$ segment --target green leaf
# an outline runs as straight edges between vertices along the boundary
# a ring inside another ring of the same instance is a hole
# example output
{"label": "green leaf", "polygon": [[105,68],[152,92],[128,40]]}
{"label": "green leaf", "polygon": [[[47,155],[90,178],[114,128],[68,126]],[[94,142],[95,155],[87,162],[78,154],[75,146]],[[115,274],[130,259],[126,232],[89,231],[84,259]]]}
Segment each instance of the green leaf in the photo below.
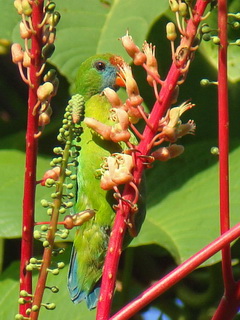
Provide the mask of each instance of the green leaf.
{"label": "green leaf", "polygon": [[141,1],[135,0],[131,1],[125,0],[115,0],[110,7],[106,7],[98,0],[81,1],[73,0],[70,4],[65,1],[58,1],[57,6],[57,10],[61,13],[62,17],[57,30],[56,51],[51,60],[53,64],[57,65],[61,72],[69,79],[73,79],[77,69],[82,61],[88,57],[96,53],[112,52],[123,56],[129,60],[118,38],[125,35],[127,28],[134,37],[135,41],[141,46],[147,35],[152,24],[158,18],[165,12],[168,7],[168,1],[163,1],[159,2],[158,0]]}
{"label": "green leaf", "polygon": [[[1,194],[0,211],[1,218],[0,223],[0,237],[7,238],[15,238],[21,236],[22,212],[23,183],[25,160],[25,154],[22,152],[14,150],[1,150],[0,153],[1,180],[0,191]],[[41,206],[40,201],[43,197],[49,199],[50,189],[37,185],[36,204],[36,221],[43,221],[48,220],[48,216],[46,214],[46,210]],[[49,160],[39,157],[38,162],[38,178],[40,180],[46,170],[50,169]]]}
{"label": "green leaf", "polygon": [[[56,304],[56,309],[52,311],[50,310],[46,310],[43,306],[41,309],[39,318],[47,320],[56,319],[75,319],[94,320],[96,311],[90,311],[86,308],[86,304],[84,302],[75,306],[71,301],[67,288],[67,272],[68,268],[67,265],[64,269],[60,270],[59,275],[55,276],[48,274],[47,286],[56,286],[60,289],[58,293],[52,293],[50,290],[46,289],[44,293],[43,300],[44,303],[52,302]],[[19,267],[19,263],[15,262],[10,265],[0,277],[1,284],[0,309],[0,319],[8,320],[12,320],[18,312],[19,283],[18,274]],[[37,278],[38,274],[36,272],[33,277],[33,282],[36,283]]]}
{"label": "green leaf", "polygon": [[[142,1],[135,0],[131,1],[125,0],[114,0],[111,6],[106,6],[98,0],[81,1],[77,0],[72,0],[71,3],[62,0],[58,0],[56,10],[60,12],[61,18],[59,25],[57,27],[56,50],[50,61],[59,68],[60,72],[70,80],[74,79],[75,73],[81,62],[90,56],[96,53],[111,52],[122,55],[127,59],[129,59],[118,38],[124,35],[128,29],[133,36],[137,44],[141,46],[154,22],[168,9],[168,1],[160,1],[156,0]],[[19,27],[20,17],[17,13],[12,4],[8,3],[4,0],[0,0],[0,6],[4,5],[5,10],[1,10],[0,16],[3,20],[0,19],[0,38],[6,38],[12,41],[17,42],[21,41],[19,38]]]}
{"label": "green leaf", "polygon": [[[210,141],[186,147],[186,153],[178,159],[173,159],[166,163],[156,164],[154,168],[149,171],[148,178],[148,190],[150,190],[148,200],[149,207],[145,221],[138,237],[133,241],[132,245],[139,245],[153,243],[157,244],[167,249],[174,258],[177,263],[181,263],[219,236],[219,214],[218,181],[218,166],[214,158],[210,153],[211,142]],[[232,225],[236,224],[239,220],[238,214],[240,202],[238,189],[240,172],[239,164],[240,152],[240,146],[230,155],[231,181],[231,191]],[[210,265],[220,260],[220,254],[216,254],[204,265]]]}
{"label": "green leaf", "polygon": [[[239,54],[240,50],[239,46],[235,45],[230,45],[228,48],[228,77],[231,82],[235,83],[240,80],[240,75]],[[214,45],[212,41],[207,41],[209,42],[202,41],[200,47],[200,52],[212,66],[217,69],[218,67],[218,45]],[[216,36],[218,35],[217,28],[217,11],[215,8],[211,13],[207,20],[203,22],[208,24],[213,30],[210,35]],[[229,43],[235,42],[239,37],[239,30],[235,30],[231,28],[231,22],[238,21],[232,17],[228,18],[229,23],[228,34],[228,38]],[[238,0],[233,0],[229,5],[228,12],[235,12],[235,13],[240,11],[240,4]]]}
{"label": "green leaf", "polygon": [[0,39],[3,39],[12,40],[12,31],[15,26],[19,23],[21,18],[18,14],[13,4],[13,1],[8,1],[0,0],[0,6],[1,10],[0,15]]}

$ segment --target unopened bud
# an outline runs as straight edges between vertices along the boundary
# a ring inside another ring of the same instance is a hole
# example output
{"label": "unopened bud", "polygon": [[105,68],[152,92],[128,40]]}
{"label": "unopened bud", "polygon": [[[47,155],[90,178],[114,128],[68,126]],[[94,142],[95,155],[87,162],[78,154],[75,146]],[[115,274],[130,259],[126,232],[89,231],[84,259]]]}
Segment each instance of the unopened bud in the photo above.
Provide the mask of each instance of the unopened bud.
{"label": "unopened bud", "polygon": [[15,0],[14,2],[14,6],[17,10],[18,14],[22,15],[23,11],[22,6],[22,1],[20,0]]}
{"label": "unopened bud", "polygon": [[43,59],[47,59],[51,57],[55,50],[55,45],[53,43],[49,43],[43,47],[42,51],[42,55]]}
{"label": "unopened bud", "polygon": [[30,67],[31,63],[31,59],[29,55],[26,51],[24,51],[23,62],[23,66],[27,68]]}
{"label": "unopened bud", "polygon": [[14,43],[14,45],[13,43],[11,47],[12,59],[13,63],[17,63],[16,64],[23,61],[24,54],[22,48],[20,44],[16,43]]}
{"label": "unopened bud", "polygon": [[47,23],[52,27],[54,27],[59,23],[61,16],[59,12],[56,11],[52,13],[47,20]]}
{"label": "unopened bud", "polygon": [[55,10],[56,4],[55,3],[51,1],[51,2],[48,3],[45,7],[45,11],[51,13]]}
{"label": "unopened bud", "polygon": [[168,147],[163,147],[158,149],[151,154],[156,160],[162,161],[166,161],[172,158],[174,158],[178,156],[184,152],[184,147],[181,145],[180,145],[173,144]]}
{"label": "unopened bud", "polygon": [[121,38],[122,43],[129,56],[133,58],[133,61],[135,65],[141,65],[146,62],[146,57],[145,55],[134,42],[131,36],[127,33],[126,35]]}
{"label": "unopened bud", "polygon": [[[160,76],[158,72],[158,65],[157,61],[155,57],[155,45],[154,47],[151,43],[149,44],[145,41],[143,45],[143,50],[147,58],[146,65],[148,69],[147,68],[147,72],[148,70],[158,78],[160,79]],[[148,73],[147,79],[148,83],[152,86],[153,86],[153,82],[154,78],[149,74]]]}
{"label": "unopened bud", "polygon": [[103,92],[104,94],[107,98],[113,108],[117,108],[121,106],[122,104],[122,102],[118,95],[113,89],[109,88],[105,88]]}
{"label": "unopened bud", "polygon": [[38,91],[37,89],[37,93],[38,99],[42,102],[43,102],[48,99],[49,99],[52,94],[54,90],[54,87],[52,83],[50,82],[45,82],[43,85],[39,86]]}
{"label": "unopened bud", "polygon": [[43,80],[45,81],[43,82],[49,82],[47,81],[52,82],[54,82],[52,81],[56,78],[57,74],[56,70],[54,69],[50,69],[44,76]]}
{"label": "unopened bud", "polygon": [[32,8],[28,0],[22,0],[22,13],[27,16],[31,16],[32,12]]}
{"label": "unopened bud", "polygon": [[136,82],[134,78],[133,77],[131,67],[125,64],[122,69],[123,73],[124,73],[126,85],[126,89],[129,99],[130,103],[132,106],[136,106],[140,105],[143,101],[142,97],[140,96],[138,87]]}
{"label": "unopened bud", "polygon": [[174,40],[178,37],[177,36],[175,25],[173,22],[169,22],[166,26],[167,39],[171,41],[176,41]]}
{"label": "unopened bud", "polygon": [[56,167],[55,167],[45,172],[45,173],[42,179],[41,185],[45,185],[47,179],[52,179],[56,181],[56,179],[57,181],[60,175],[60,167],[58,166]]}
{"label": "unopened bud", "polygon": [[182,2],[179,4],[179,12],[182,17],[186,17],[188,13],[188,8],[186,3]]}
{"label": "unopened bud", "polygon": [[[27,29],[25,24],[22,22],[20,22],[20,27],[19,25],[20,29],[20,35],[22,39],[29,39],[31,36],[31,32]],[[27,20],[26,23],[28,23]]]}
{"label": "unopened bud", "polygon": [[50,116],[45,112],[44,112],[40,114],[39,117],[38,122],[38,126],[43,127],[50,123]]}
{"label": "unopened bud", "polygon": [[179,5],[177,1],[175,0],[169,0],[169,2],[170,8],[172,12],[177,12],[179,9]]}
{"label": "unopened bud", "polygon": [[95,214],[96,212],[93,210],[89,210],[91,209],[87,210],[86,210],[73,215],[67,215],[64,220],[64,225],[66,229],[71,229],[76,226],[80,226],[81,225],[92,218]]}

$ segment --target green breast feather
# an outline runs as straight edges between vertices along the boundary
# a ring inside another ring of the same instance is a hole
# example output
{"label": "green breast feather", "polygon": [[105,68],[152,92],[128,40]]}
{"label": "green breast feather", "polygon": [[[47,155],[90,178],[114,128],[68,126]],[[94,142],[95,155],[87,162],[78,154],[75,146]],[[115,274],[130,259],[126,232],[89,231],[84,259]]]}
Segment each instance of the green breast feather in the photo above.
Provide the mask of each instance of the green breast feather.
{"label": "green breast feather", "polygon": [[[99,292],[99,282],[101,278],[103,265],[115,212],[112,207],[114,203],[113,192],[104,190],[100,186],[100,179],[98,173],[104,158],[114,153],[118,153],[122,151],[120,144],[105,140],[83,123],[83,132],[79,143],[81,149],[78,161],[77,186],[77,200],[74,209],[75,213],[90,209],[95,211],[94,217],[80,226],[76,233],[70,264],[68,279],[68,286],[72,301],[78,303],[85,299],[89,309],[95,308]],[[100,55],[90,58],[81,66],[78,74],[78,78],[75,88],[76,92],[85,96],[85,117],[93,118],[105,124],[113,125],[109,117],[109,111],[111,107],[105,96],[100,93],[106,87],[117,89],[115,83],[118,68],[109,61],[114,61],[113,55]]]}

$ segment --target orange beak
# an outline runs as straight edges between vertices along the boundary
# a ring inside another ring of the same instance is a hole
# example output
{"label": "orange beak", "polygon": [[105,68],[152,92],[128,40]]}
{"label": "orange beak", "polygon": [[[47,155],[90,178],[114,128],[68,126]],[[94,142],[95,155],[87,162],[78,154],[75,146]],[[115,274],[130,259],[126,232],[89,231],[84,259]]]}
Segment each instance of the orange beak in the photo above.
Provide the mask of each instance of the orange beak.
{"label": "orange beak", "polygon": [[124,87],[126,86],[125,84],[124,77],[122,73],[123,72],[118,72],[116,79],[115,84],[120,87]]}
{"label": "orange beak", "polygon": [[119,67],[123,65],[124,63],[124,61],[122,57],[115,55],[113,55],[113,56],[110,60],[111,63],[116,66],[118,70],[116,79],[115,84],[116,86],[121,87],[125,87],[125,80],[124,82],[125,77],[123,73],[120,69]]}

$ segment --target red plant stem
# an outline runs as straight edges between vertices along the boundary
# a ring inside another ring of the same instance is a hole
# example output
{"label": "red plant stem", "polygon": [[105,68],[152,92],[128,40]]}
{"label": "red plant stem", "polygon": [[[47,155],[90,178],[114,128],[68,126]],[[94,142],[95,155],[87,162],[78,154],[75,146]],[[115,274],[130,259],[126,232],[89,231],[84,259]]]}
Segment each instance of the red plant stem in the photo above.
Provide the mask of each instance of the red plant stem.
{"label": "red plant stem", "polygon": [[[30,73],[30,80],[32,85],[29,89],[28,111],[26,141],[26,152],[25,175],[24,187],[23,206],[22,233],[21,255],[20,270],[20,290],[25,290],[29,293],[32,293],[32,276],[31,272],[26,271],[26,266],[32,256],[33,246],[34,211],[35,198],[36,178],[37,148],[37,140],[34,136],[38,131],[38,114],[33,115],[33,109],[37,101],[37,96],[36,92],[40,81],[36,74],[39,70],[41,66],[41,58],[42,36],[41,29],[38,29],[38,24],[42,21],[43,13],[43,1],[39,0],[37,6],[34,1],[32,7],[32,21],[33,27],[36,31],[36,33],[32,34],[31,41],[32,45],[31,52],[33,56],[31,60]],[[26,309],[32,306],[29,302],[26,304],[20,305],[19,310],[20,314],[26,317]]]}
{"label": "red plant stem", "polygon": [[[228,98],[227,55],[227,49],[228,45],[227,38],[227,0],[218,0],[218,25],[220,42],[218,63],[219,67],[218,74],[218,110],[219,132],[219,167],[220,201],[220,215],[221,233],[225,232],[230,228],[229,207],[229,163],[228,159],[229,145],[229,125],[228,102]],[[231,258],[230,245],[227,245],[222,251],[222,266],[223,278],[226,294],[230,293],[235,284],[234,282],[231,263]]]}
{"label": "red plant stem", "polygon": [[[239,223],[205,247],[193,256],[180,265],[149,288],[131,302],[110,318],[110,320],[127,320],[166,291],[167,290],[185,277],[205,261],[232,241],[239,237],[240,233],[240,223]],[[224,320],[231,319],[224,317]],[[218,319],[223,319],[223,317]]]}
{"label": "red plant stem", "polygon": [[[151,142],[157,131],[159,121],[164,115],[171,104],[171,100],[173,93],[178,81],[182,75],[181,70],[185,65],[189,58],[190,54],[190,49],[194,41],[199,23],[209,1],[198,0],[194,9],[194,17],[188,21],[186,31],[187,37],[182,38],[179,48],[183,48],[187,54],[180,58],[177,67],[175,62],[172,63],[170,70],[159,93],[159,98],[156,102],[151,113],[149,120],[151,127],[147,126],[146,127],[143,134],[144,138],[136,149],[140,151],[140,154],[145,155],[149,154],[149,145]],[[123,238],[127,227],[126,223],[129,213],[129,206],[124,203],[117,211],[112,232],[110,237],[108,249],[103,271],[102,282],[97,311],[97,320],[105,320],[109,319],[112,300],[115,284],[118,265],[121,253]],[[142,160],[138,157],[136,152],[136,164],[133,173],[135,183],[139,185],[144,167]],[[124,188],[123,197],[129,201],[133,201],[135,194],[133,189],[129,184]]]}
{"label": "red plant stem", "polygon": [[[219,166],[220,202],[220,216],[221,232],[222,234],[228,230],[230,226],[229,209],[229,161],[228,157],[229,147],[229,125],[228,102],[227,64],[227,49],[228,45],[227,36],[227,0],[218,0],[218,24],[220,43],[218,61],[218,106],[219,136]],[[218,307],[213,317],[213,320],[218,320],[222,319],[231,320],[236,314],[240,305],[240,283],[234,281],[233,273],[231,263],[231,253],[230,244],[227,244],[222,250],[222,270],[224,285],[224,294]]]}

